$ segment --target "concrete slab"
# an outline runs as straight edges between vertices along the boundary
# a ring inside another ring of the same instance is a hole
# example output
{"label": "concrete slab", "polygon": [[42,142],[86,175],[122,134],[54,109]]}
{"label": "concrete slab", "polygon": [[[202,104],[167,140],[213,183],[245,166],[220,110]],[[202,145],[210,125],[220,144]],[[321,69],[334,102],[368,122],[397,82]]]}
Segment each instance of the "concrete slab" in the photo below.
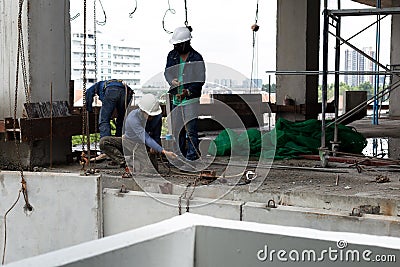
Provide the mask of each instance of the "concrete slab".
{"label": "concrete slab", "polygon": [[[8,213],[6,222],[7,232],[5,261],[6,263],[41,254],[69,246],[96,239],[102,236],[101,193],[101,182],[99,176],[92,176],[84,177],[74,174],[50,173],[39,173],[25,172],[29,202],[33,207],[32,212],[24,209],[25,202],[22,194],[14,208]],[[0,215],[2,219],[7,211],[17,199],[21,185],[19,172],[0,171]],[[0,252],[4,247],[5,221],[1,220],[0,227]]]}

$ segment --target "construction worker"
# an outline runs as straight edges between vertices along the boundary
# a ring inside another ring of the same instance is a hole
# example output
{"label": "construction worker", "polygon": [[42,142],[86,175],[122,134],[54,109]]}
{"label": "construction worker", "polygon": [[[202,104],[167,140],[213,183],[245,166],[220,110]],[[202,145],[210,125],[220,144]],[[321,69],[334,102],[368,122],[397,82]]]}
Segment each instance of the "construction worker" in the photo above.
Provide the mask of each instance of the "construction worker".
{"label": "construction worker", "polygon": [[[116,126],[116,131],[115,136],[121,137],[126,108],[131,99],[134,91],[121,80],[112,79],[112,80],[99,81],[86,90],[86,107],[87,111],[92,112],[92,104],[94,96],[98,95],[102,103],[99,116],[99,124],[100,138],[107,136],[111,136],[111,128],[110,121],[114,111],[116,109],[117,113]],[[91,161],[100,161],[105,159],[106,155],[102,153],[96,157],[91,159]]]}
{"label": "construction worker", "polygon": [[172,102],[172,127],[174,138],[178,143],[180,151],[185,158],[192,161],[200,158],[197,121],[198,107],[202,89],[205,82],[205,65],[202,57],[200,53],[193,49],[190,42],[192,37],[191,32],[188,27],[177,27],[174,32],[170,42],[175,48],[168,53],[166,66],[164,74],[166,80],[170,86],[169,92],[173,97]]}
{"label": "construction worker", "polygon": [[139,108],[130,112],[127,117],[125,122],[124,133],[123,137],[118,137],[106,136],[100,139],[100,149],[115,162],[117,162],[120,166],[125,168],[124,178],[131,177],[130,169],[136,172],[144,171],[152,172],[158,168],[154,161],[150,161],[149,154],[155,154],[162,153],[169,159],[173,159],[177,156],[173,153],[162,148],[160,140],[162,121],[161,109],[158,101],[154,95],[150,94],[144,94],[138,105]]}

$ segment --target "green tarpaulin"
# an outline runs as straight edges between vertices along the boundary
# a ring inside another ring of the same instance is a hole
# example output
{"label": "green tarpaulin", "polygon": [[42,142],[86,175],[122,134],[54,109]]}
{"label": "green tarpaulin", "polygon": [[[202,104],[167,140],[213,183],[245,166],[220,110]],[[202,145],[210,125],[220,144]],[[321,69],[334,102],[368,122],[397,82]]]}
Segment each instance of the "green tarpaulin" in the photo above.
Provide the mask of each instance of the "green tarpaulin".
{"label": "green tarpaulin", "polygon": [[[318,154],[318,149],[321,145],[321,121],[315,120],[309,120],[302,122],[292,122],[281,118],[277,120],[274,130],[267,133],[263,134],[257,129],[250,129],[244,132],[239,135],[230,129],[226,129],[221,132],[209,147],[209,154],[217,156],[227,156],[232,154],[237,155],[248,155],[256,157],[281,159],[288,158],[294,158],[301,154]],[[360,154],[367,144],[366,140],[362,135],[351,128],[344,125],[338,125],[339,131],[340,151],[351,153]],[[326,145],[333,141],[334,129],[333,125],[326,129]]]}

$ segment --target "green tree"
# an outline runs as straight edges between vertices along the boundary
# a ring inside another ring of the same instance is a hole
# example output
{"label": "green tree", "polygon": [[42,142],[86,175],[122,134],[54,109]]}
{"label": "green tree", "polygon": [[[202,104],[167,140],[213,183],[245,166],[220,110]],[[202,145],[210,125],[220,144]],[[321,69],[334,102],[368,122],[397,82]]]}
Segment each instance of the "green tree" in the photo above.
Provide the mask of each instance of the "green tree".
{"label": "green tree", "polygon": [[[266,92],[269,92],[269,84],[263,84],[262,86],[262,90]],[[274,83],[275,84],[271,84],[271,93],[276,93],[276,84]]]}

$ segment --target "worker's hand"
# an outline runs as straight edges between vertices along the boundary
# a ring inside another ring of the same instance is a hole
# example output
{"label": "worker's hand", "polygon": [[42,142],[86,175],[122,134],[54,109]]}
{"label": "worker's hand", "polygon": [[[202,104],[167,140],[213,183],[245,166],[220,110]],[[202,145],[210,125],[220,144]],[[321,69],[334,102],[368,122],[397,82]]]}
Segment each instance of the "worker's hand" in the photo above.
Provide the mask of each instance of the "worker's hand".
{"label": "worker's hand", "polygon": [[174,152],[170,151],[163,150],[162,152],[167,158],[171,159],[175,159],[177,156]]}
{"label": "worker's hand", "polygon": [[177,94],[176,96],[179,101],[181,101],[186,98],[189,94],[188,95],[188,91],[187,89],[183,89],[182,93],[181,94]]}
{"label": "worker's hand", "polygon": [[176,87],[180,85],[180,83],[176,77],[175,79],[173,79],[171,83],[173,87]]}

